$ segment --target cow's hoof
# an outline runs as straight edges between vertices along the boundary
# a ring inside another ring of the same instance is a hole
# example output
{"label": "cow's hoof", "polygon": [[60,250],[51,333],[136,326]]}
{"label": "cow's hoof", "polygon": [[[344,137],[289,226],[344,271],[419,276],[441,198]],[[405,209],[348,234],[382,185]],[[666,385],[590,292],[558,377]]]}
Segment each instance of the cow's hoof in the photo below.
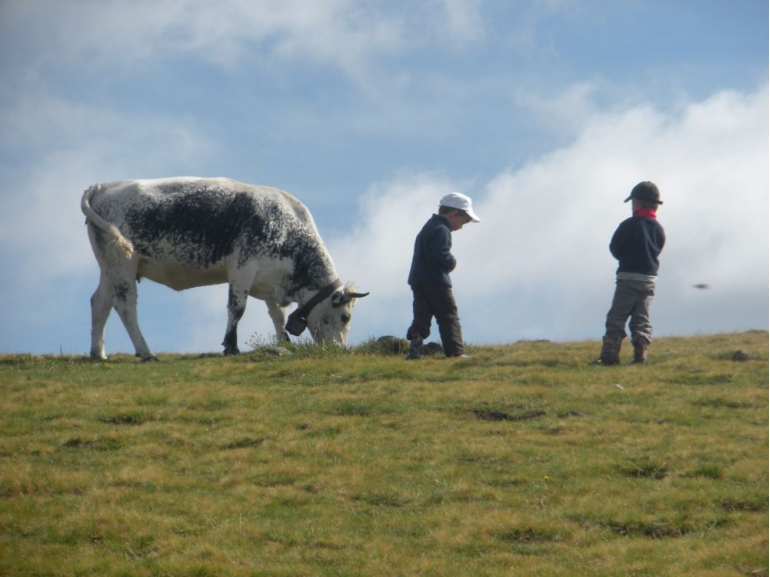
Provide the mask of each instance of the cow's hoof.
{"label": "cow's hoof", "polygon": [[237,348],[234,348],[230,349],[225,349],[223,354],[225,355],[223,356],[230,356],[239,355],[240,353],[239,349]]}
{"label": "cow's hoof", "polygon": [[152,355],[148,357],[141,358],[141,362],[159,362],[159,359],[154,355]]}
{"label": "cow's hoof", "polygon": [[98,362],[104,362],[108,360],[108,358],[106,355],[98,353],[91,353],[89,358],[93,361]]}

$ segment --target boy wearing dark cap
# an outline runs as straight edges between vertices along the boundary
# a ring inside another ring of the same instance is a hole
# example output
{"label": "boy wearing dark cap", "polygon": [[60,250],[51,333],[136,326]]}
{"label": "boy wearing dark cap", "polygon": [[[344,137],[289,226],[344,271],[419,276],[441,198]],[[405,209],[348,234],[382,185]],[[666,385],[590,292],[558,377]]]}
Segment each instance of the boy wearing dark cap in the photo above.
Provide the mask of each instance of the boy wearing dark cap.
{"label": "boy wearing dark cap", "polygon": [[481,222],[472,207],[472,200],[464,194],[453,192],[440,199],[438,213],[431,217],[416,237],[408,282],[413,292],[413,320],[407,332],[407,338],[410,342],[407,360],[419,359],[423,340],[429,336],[432,319],[436,318],[445,355],[449,357],[464,356],[463,338],[449,274],[456,267],[456,261],[451,252],[452,241],[451,233],[459,230],[468,222]]}
{"label": "boy wearing dark cap", "polygon": [[665,244],[665,233],[657,218],[657,209],[662,203],[659,190],[654,183],[646,181],[638,184],[633,188],[630,195],[624,202],[632,201],[632,217],[622,222],[614,233],[610,245],[611,254],[619,261],[614,298],[606,320],[606,328],[600,356],[596,363],[604,365],[618,365],[622,341],[626,336],[625,326],[628,319],[634,350],[634,363],[643,363],[647,361],[647,349],[652,339],[652,327],[650,322],[649,309],[654,296],[659,264],[659,256]]}

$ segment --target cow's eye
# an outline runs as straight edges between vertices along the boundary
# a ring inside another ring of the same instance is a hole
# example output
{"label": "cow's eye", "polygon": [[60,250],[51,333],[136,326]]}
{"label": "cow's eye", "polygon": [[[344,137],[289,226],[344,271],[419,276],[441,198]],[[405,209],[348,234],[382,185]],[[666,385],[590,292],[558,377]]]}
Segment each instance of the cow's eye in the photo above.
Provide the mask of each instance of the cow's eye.
{"label": "cow's eye", "polygon": [[350,322],[351,318],[352,317],[348,314],[344,314],[341,316],[341,320],[343,324],[347,324]]}

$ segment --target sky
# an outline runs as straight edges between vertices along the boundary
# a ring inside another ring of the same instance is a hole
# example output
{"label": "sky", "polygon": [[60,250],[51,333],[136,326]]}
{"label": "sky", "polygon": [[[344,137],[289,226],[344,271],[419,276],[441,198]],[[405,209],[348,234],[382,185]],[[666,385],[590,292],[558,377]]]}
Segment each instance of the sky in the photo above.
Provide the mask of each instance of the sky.
{"label": "sky", "polygon": [[[667,236],[651,318],[656,336],[768,330],[768,204],[769,190],[768,3],[764,0],[271,0],[0,0],[0,353],[87,354],[90,347],[90,299],[99,277],[79,206],[83,190],[100,181],[178,176],[222,176],[286,190],[309,207],[341,278],[372,294],[358,302],[351,325],[350,345],[384,335],[403,336],[411,320],[411,293],[406,282],[415,236],[444,194],[457,190],[471,196],[481,221],[452,235],[458,268],[451,274],[466,342],[473,344],[503,344],[525,339],[575,340],[600,339],[614,289],[616,262],[607,251],[611,234],[631,210],[623,201],[636,182],[653,180],[665,201],[658,214]],[[145,337],[155,352],[219,352],[226,324],[226,285],[177,292],[148,281],[139,285],[139,319]],[[242,351],[270,338],[272,327],[264,303],[251,299],[238,333]],[[106,333],[107,353],[134,351],[127,333],[113,311]]]}

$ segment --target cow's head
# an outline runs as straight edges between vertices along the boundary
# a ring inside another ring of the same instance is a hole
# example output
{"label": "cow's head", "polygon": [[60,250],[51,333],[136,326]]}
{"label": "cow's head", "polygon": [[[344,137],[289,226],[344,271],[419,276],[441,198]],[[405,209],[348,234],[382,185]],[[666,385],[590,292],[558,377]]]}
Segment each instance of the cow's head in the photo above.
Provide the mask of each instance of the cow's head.
{"label": "cow's head", "polygon": [[307,317],[307,324],[310,332],[316,342],[321,343],[332,343],[342,346],[346,345],[352,311],[356,303],[356,299],[365,297],[370,293],[358,293],[350,283],[338,289],[332,295],[316,305]]}

